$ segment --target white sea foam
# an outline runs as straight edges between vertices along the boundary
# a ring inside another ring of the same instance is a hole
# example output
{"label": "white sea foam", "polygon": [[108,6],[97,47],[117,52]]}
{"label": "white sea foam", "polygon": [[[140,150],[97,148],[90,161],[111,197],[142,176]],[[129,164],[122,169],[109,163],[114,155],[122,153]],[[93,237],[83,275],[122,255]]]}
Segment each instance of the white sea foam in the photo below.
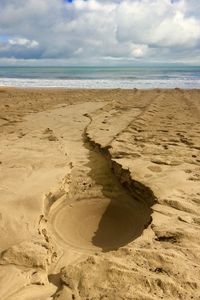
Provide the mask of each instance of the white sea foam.
{"label": "white sea foam", "polygon": [[126,89],[139,88],[147,89],[156,88],[175,88],[175,87],[191,89],[192,88],[200,88],[200,78],[194,79],[182,78],[170,79],[166,80],[162,79],[161,80],[157,79],[147,79],[143,80],[139,79],[138,80],[120,79],[121,80],[113,79],[91,79],[93,80],[85,79],[34,79],[4,78],[0,78],[0,86],[15,87],[47,87],[51,88],[55,87],[66,88],[99,88],[97,89],[118,88]]}

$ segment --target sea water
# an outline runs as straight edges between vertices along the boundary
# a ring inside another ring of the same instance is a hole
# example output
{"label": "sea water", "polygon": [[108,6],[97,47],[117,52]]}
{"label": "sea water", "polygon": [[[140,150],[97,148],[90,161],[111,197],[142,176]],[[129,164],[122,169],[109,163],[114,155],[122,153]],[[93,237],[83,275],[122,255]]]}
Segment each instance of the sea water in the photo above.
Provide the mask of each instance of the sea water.
{"label": "sea water", "polygon": [[186,89],[195,88],[200,88],[200,66],[160,66],[152,67],[154,66],[128,67],[29,67],[0,67],[0,86],[23,87],[52,87],[75,88],[120,88],[124,89],[141,88],[145,89],[154,88],[188,88]]}

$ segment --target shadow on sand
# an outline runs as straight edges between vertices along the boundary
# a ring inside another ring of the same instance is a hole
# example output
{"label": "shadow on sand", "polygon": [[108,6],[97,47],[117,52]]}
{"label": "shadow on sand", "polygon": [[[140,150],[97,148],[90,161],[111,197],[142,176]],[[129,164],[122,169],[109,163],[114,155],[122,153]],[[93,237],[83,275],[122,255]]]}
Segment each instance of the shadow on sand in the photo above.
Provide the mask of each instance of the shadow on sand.
{"label": "shadow on sand", "polygon": [[[104,197],[109,200],[107,206],[104,211],[101,215],[97,230],[94,233],[92,240],[92,244],[96,247],[101,248],[103,252],[115,250],[130,243],[141,235],[146,227],[150,224],[152,211],[150,203],[154,201],[145,201],[145,199],[136,200],[132,193],[127,188],[123,186],[113,172],[109,165],[109,162],[99,149],[94,148],[90,143],[86,141],[85,146],[89,151],[89,162],[87,165],[90,169],[89,175],[96,184],[100,186]],[[150,192],[149,197],[153,197]],[[144,196],[148,197],[148,193]]]}

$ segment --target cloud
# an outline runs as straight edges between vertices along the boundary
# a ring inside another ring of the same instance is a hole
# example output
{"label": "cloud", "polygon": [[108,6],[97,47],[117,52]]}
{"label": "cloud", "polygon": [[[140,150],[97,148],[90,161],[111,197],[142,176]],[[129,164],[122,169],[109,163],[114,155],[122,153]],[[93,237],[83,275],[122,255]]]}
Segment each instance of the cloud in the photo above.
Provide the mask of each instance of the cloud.
{"label": "cloud", "polygon": [[179,1],[173,3],[169,1],[132,1],[134,2],[125,1],[118,7],[117,14],[118,27],[117,25],[117,34],[119,41],[132,41],[136,43],[142,43],[157,47],[192,46],[198,44],[200,37],[200,21],[192,16],[185,16],[185,7],[184,2]]}
{"label": "cloud", "polygon": [[7,39],[7,41],[4,37],[4,40],[0,41],[0,57],[9,58],[30,59],[33,57],[39,57],[40,55],[39,43],[37,41],[33,40],[29,40],[25,38],[19,38]]}
{"label": "cloud", "polygon": [[35,48],[39,46],[39,43],[37,41],[33,40],[29,40],[25,38],[13,38],[15,39],[10,39],[8,40],[8,44],[10,44],[12,46],[23,46],[27,48]]}
{"label": "cloud", "polygon": [[126,63],[131,61],[155,62],[186,62],[198,64],[200,53],[200,0],[178,0],[174,1],[168,0],[112,0],[75,0],[71,1],[57,0],[1,0],[0,5],[1,16],[0,21],[0,37],[4,35],[4,39],[0,39],[0,55],[1,61],[11,58],[21,60],[27,59],[38,60],[42,63],[54,63],[59,60],[63,63],[76,64],[90,63],[97,64],[105,63],[105,61]]}
{"label": "cloud", "polygon": [[131,54],[136,58],[140,58],[145,57],[150,50],[148,46],[147,45],[137,44],[132,44],[132,50]]}

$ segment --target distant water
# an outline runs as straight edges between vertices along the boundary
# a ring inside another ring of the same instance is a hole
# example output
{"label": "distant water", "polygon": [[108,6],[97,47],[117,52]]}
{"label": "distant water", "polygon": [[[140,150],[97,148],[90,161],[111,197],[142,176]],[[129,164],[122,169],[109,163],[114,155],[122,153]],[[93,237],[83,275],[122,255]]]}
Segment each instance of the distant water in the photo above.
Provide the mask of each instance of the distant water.
{"label": "distant water", "polygon": [[122,88],[126,89],[131,88],[142,88],[146,89],[151,88],[173,88],[177,87],[182,88],[200,88],[200,67],[181,66],[181,67],[169,66],[171,67],[0,67],[0,86],[29,87],[52,87],[75,88]]}

